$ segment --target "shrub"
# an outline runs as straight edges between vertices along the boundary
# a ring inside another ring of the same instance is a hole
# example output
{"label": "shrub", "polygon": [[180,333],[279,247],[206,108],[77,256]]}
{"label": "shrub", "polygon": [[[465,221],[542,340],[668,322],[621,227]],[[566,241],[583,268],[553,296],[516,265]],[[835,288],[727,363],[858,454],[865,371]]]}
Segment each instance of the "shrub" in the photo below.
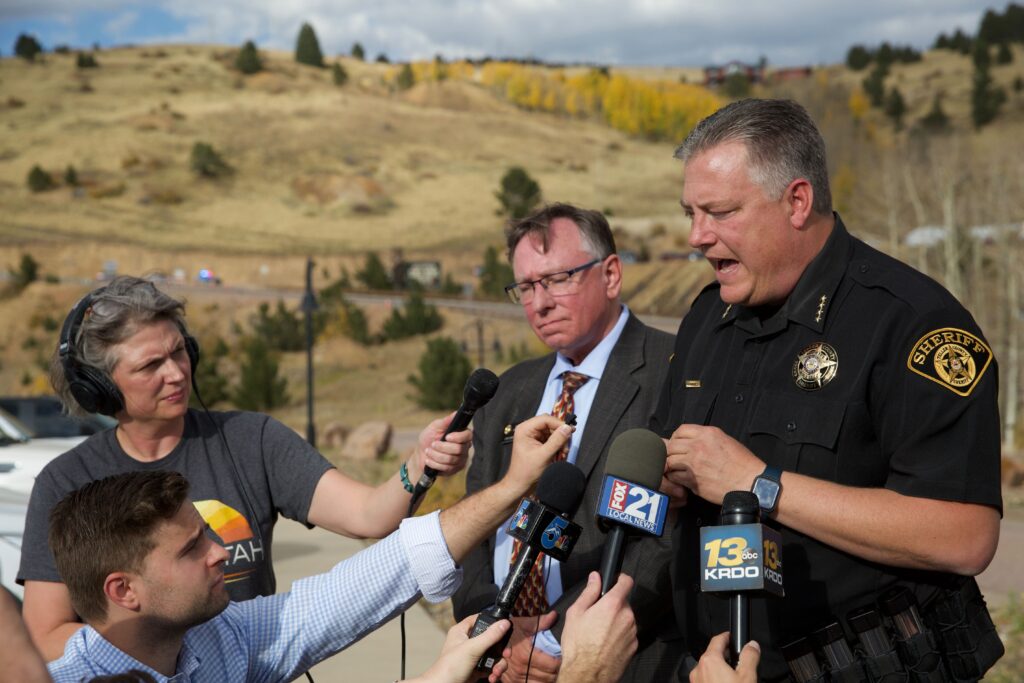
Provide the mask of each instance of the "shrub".
{"label": "shrub", "polygon": [[74,187],[79,185],[79,181],[77,173],[73,165],[68,165],[64,175],[64,182],[68,185]]}
{"label": "shrub", "polygon": [[421,356],[418,364],[419,375],[409,375],[408,381],[416,390],[416,394],[412,397],[418,405],[431,410],[448,410],[460,404],[465,383],[471,373],[471,364],[454,340],[448,337],[439,337],[428,341],[426,350]]}
{"label": "shrub", "polygon": [[202,142],[196,142],[193,147],[190,159],[190,168],[202,177],[215,178],[223,177],[231,174],[233,170],[221,156],[210,144]]}
{"label": "shrub", "polygon": [[39,263],[28,253],[22,254],[17,269],[12,269],[12,285],[15,291],[19,292],[33,282],[37,281],[39,274]]}
{"label": "shrub", "polygon": [[14,51],[15,55],[29,61],[34,61],[36,56],[42,52],[42,47],[35,37],[21,32],[16,40]]}
{"label": "shrub", "polygon": [[240,409],[257,411],[268,410],[284,405],[288,402],[287,380],[279,375],[279,363],[277,354],[271,352],[266,343],[257,336],[250,338],[242,343],[242,356],[239,372],[239,381],[232,393],[233,404]]}
{"label": "shrub", "polygon": [[352,46],[350,53],[352,57],[360,61],[365,61],[365,51],[363,47],[359,42],[355,42]]}
{"label": "shrub", "polygon": [[76,66],[81,69],[88,68],[98,68],[99,64],[92,53],[88,53],[78,52],[76,60]]}
{"label": "shrub", "polygon": [[34,165],[27,176],[27,184],[30,190],[34,193],[44,192],[55,188],[56,184],[50,174],[45,171],[38,165]]}
{"label": "shrub", "polygon": [[238,52],[235,59],[235,66],[242,74],[253,74],[263,70],[263,64],[256,47],[253,41],[250,40],[245,42]]}
{"label": "shrub", "polygon": [[541,190],[539,185],[522,167],[511,167],[501,179],[500,188],[496,195],[502,206],[502,213],[515,220],[526,216],[541,202]]}
{"label": "shrub", "polygon": [[324,68],[323,56],[313,27],[308,23],[304,23],[300,29],[297,39],[295,55],[295,60],[299,63]]}
{"label": "shrub", "polygon": [[388,340],[397,340],[421,334],[426,334],[440,329],[443,324],[443,319],[436,307],[425,302],[422,294],[415,292],[410,295],[402,309],[393,309],[390,318],[383,324],[383,337]]}
{"label": "shrub", "polygon": [[348,80],[348,74],[344,67],[338,62],[332,64],[332,78],[335,85],[340,87],[346,84]]}
{"label": "shrub", "polygon": [[378,54],[375,60],[377,63],[386,64],[390,64],[390,60],[384,52]]}
{"label": "shrub", "polygon": [[355,274],[355,278],[369,289],[376,290],[390,290],[393,286],[392,280],[376,252],[369,252],[366,257],[363,268]]}

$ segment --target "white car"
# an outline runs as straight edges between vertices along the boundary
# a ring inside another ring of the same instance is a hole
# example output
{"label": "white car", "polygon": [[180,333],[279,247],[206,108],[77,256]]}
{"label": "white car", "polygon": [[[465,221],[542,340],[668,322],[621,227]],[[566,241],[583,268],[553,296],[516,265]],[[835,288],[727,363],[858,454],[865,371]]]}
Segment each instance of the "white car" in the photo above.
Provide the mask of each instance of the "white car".
{"label": "white car", "polygon": [[37,475],[53,459],[85,440],[86,436],[42,438],[34,438],[29,428],[8,413],[0,409],[0,583],[20,600],[23,595],[23,589],[14,583],[20,562],[22,540],[30,493]]}
{"label": "white car", "polygon": [[28,494],[0,488],[0,584],[21,601],[23,594],[23,588],[14,582],[19,568],[23,533],[29,498]]}
{"label": "white car", "polygon": [[37,476],[47,463],[85,440],[86,436],[39,438],[33,438],[33,432],[25,425],[9,413],[0,409],[0,487],[29,494]]}

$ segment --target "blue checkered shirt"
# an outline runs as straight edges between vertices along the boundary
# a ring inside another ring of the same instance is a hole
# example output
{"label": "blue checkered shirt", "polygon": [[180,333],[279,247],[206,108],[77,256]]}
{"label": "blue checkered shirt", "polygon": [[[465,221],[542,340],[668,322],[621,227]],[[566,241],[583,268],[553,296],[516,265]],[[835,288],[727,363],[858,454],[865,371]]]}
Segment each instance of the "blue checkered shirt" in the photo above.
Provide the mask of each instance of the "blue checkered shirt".
{"label": "blue checkered shirt", "polygon": [[230,604],[220,615],[186,633],[174,677],[165,677],[113,646],[89,625],[81,629],[69,640],[63,656],[48,666],[55,683],[74,683],[134,669],[147,672],[159,683],[217,683],[291,681],[312,666],[352,644],[415,603],[421,595],[433,603],[451,597],[461,581],[461,569],[456,567],[441,533],[438,513],[403,521],[398,531],[341,563],[328,573],[296,581],[290,592]]}

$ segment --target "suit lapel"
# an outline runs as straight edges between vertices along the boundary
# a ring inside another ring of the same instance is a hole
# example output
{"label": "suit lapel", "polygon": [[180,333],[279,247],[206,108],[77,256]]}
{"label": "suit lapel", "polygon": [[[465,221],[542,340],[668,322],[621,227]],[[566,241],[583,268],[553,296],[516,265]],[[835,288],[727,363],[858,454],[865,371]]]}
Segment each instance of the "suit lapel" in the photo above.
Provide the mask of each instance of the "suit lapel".
{"label": "suit lapel", "polygon": [[[511,409],[507,414],[507,418],[501,428],[510,425],[514,428],[518,424],[535,416],[538,403],[543,395],[547,378],[555,362],[555,354],[552,353],[538,360],[538,367],[533,371],[524,373],[523,381],[517,381],[514,391],[509,394],[509,405]],[[501,475],[508,471],[512,451],[508,448],[508,456],[503,455],[501,470]],[[550,412],[550,406],[546,411],[542,405],[541,410],[545,412]]]}
{"label": "suit lapel", "polygon": [[586,427],[577,456],[576,465],[589,477],[595,465],[607,448],[609,439],[614,429],[639,391],[641,386],[632,375],[644,365],[643,346],[646,333],[640,321],[631,314],[617,343],[610,355],[589,414]]}

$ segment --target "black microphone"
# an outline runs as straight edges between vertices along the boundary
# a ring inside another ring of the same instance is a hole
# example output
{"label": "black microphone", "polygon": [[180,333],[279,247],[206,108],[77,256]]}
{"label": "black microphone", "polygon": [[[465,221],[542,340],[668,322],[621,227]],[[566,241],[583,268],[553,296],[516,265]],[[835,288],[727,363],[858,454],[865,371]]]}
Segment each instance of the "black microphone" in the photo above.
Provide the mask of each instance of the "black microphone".
{"label": "black microphone", "polygon": [[601,595],[606,594],[615,584],[621,569],[627,535],[636,532],[661,537],[668,506],[668,497],[658,491],[666,459],[666,447],[662,439],[649,430],[638,428],[625,431],[615,438],[610,447],[605,467],[604,483],[596,512],[600,528],[608,532],[599,568],[601,579]]}
{"label": "black microphone", "polygon": [[704,527],[700,530],[702,576],[700,589],[704,592],[724,591],[730,594],[730,647],[731,661],[735,665],[738,661],[740,651],[749,640],[749,590],[763,590],[779,595],[784,595],[782,582],[781,537],[776,531],[760,524],[760,508],[757,496],[750,491],[733,491],[726,494],[723,500],[718,526]]}
{"label": "black microphone", "polygon": [[[466,383],[462,402],[440,440],[444,441],[452,433],[464,430],[468,427],[476,411],[490,400],[498,389],[499,379],[493,372],[485,368],[479,368],[471,374]],[[422,474],[415,487],[413,494],[413,500],[417,500],[421,496],[434,484],[438,471],[426,465]]]}
{"label": "black microphone", "polygon": [[[553,463],[546,468],[538,482],[535,501],[528,498],[524,499],[509,523],[508,534],[522,542],[521,551],[497,595],[494,605],[480,612],[469,637],[475,637],[499,620],[509,618],[523,585],[538,557],[542,553],[560,561],[567,560],[581,532],[581,527],[569,521],[580,505],[586,485],[586,478],[582,471],[571,463],[562,461]],[[500,658],[511,635],[511,628],[498,643],[489,648],[476,665],[479,671],[491,671]]]}

